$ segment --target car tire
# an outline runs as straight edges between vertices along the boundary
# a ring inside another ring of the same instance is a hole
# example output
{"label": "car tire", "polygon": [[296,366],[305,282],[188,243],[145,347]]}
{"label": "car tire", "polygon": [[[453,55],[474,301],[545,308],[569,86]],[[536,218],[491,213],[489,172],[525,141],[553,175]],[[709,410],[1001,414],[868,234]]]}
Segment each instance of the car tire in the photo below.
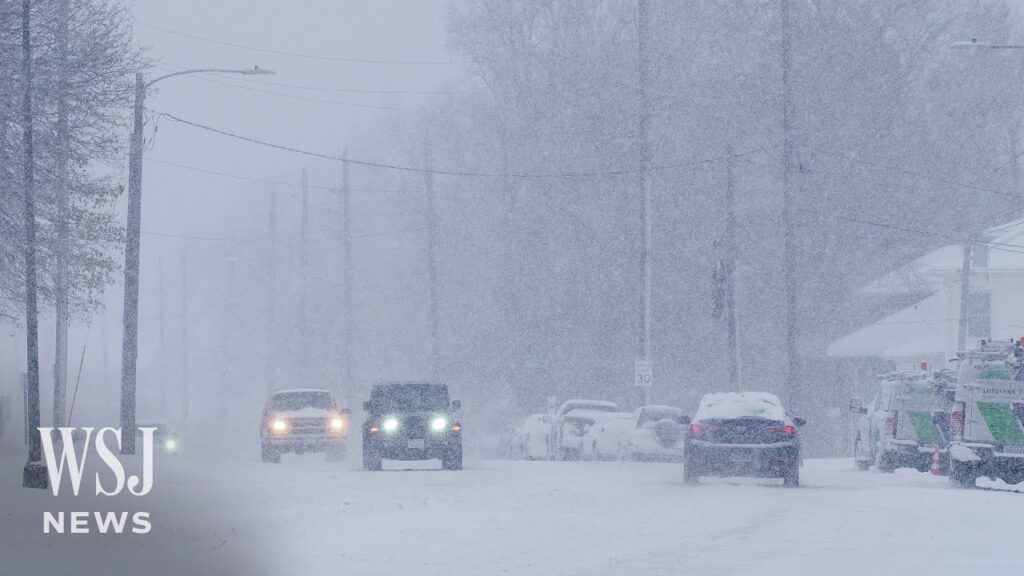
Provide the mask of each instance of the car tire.
{"label": "car tire", "polygon": [[969,463],[965,463],[951,458],[949,479],[953,485],[962,488],[971,489],[976,488],[976,482],[978,474],[973,465]]}
{"label": "car tire", "polygon": [[442,457],[442,469],[447,470],[461,470],[463,466],[462,461],[462,445],[460,443],[456,445],[448,447]]}
{"label": "car tire", "polygon": [[264,443],[261,446],[261,462],[278,464],[281,460],[281,453],[276,449]]}
{"label": "car tire", "polygon": [[783,476],[783,487],[795,488],[800,486],[800,467],[799,462],[793,462],[785,472]]}
{"label": "car tire", "polygon": [[382,471],[382,457],[378,451],[364,442],[363,449],[363,466],[366,471]]}
{"label": "car tire", "polygon": [[340,461],[345,459],[347,454],[347,445],[343,442],[335,442],[328,445],[325,451],[325,456],[327,461]]}
{"label": "car tire", "polygon": [[689,458],[684,458],[683,477],[684,484],[694,485],[699,483],[700,470],[697,467]]}
{"label": "car tire", "polygon": [[855,440],[854,453],[854,462],[857,470],[866,471],[870,469],[871,463],[870,459],[867,460],[860,458],[861,451],[861,442],[859,437]]}

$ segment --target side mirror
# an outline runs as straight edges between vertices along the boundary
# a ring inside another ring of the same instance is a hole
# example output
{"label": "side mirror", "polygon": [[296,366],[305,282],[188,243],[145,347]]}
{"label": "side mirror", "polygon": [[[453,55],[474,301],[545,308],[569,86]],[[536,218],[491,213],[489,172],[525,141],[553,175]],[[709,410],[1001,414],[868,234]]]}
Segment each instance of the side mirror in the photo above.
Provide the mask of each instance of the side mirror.
{"label": "side mirror", "polygon": [[347,408],[342,408],[339,412],[343,415],[351,415],[352,412],[351,409]]}
{"label": "side mirror", "polygon": [[691,417],[687,415],[681,415],[678,419],[679,424],[683,425],[684,426],[689,425],[691,422]]}
{"label": "side mirror", "polygon": [[451,403],[451,407],[453,411],[457,411],[461,409],[462,405],[460,400],[453,400]]}
{"label": "side mirror", "polygon": [[551,424],[555,421],[553,416],[549,414],[545,414],[542,418],[542,421],[547,424]]}
{"label": "side mirror", "polygon": [[867,408],[862,405],[861,401],[857,398],[850,399],[848,410],[853,413],[863,414],[867,414]]}
{"label": "side mirror", "polygon": [[804,418],[800,417],[793,417],[792,420],[795,426],[800,427],[804,426],[807,422]]}
{"label": "side mirror", "polygon": [[371,403],[368,401],[363,401],[362,406],[364,411],[369,412],[371,411]]}

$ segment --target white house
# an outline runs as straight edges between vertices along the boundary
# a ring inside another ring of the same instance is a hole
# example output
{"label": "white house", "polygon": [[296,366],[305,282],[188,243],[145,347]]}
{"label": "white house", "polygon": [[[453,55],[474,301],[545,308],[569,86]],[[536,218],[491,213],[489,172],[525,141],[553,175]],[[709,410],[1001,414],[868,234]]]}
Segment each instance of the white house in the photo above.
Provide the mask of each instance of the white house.
{"label": "white house", "polygon": [[[923,360],[938,368],[955,356],[960,318],[961,278],[964,251],[962,245],[949,245],[936,250],[860,289],[861,294],[902,294],[925,293],[930,295],[914,304],[863,328],[839,338],[828,346],[827,355],[840,358],[880,358],[892,360],[898,370],[915,369]],[[968,344],[973,345],[978,339],[1006,339],[1024,337],[1024,219],[986,230],[983,236],[985,243],[972,245],[968,313]]]}

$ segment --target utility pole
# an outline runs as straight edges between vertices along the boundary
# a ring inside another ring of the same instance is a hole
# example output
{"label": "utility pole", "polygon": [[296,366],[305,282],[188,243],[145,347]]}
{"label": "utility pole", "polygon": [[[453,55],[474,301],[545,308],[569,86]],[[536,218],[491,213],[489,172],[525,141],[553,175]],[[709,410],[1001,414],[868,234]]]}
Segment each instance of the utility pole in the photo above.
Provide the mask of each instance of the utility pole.
{"label": "utility pole", "polygon": [[104,301],[101,313],[101,336],[102,358],[101,366],[102,374],[102,385],[104,408],[104,421],[113,414],[113,400],[115,396],[114,391],[110,387],[111,380],[110,378],[109,343],[108,310]]}
{"label": "utility pole", "polygon": [[308,251],[309,199],[308,176],[305,166],[302,171],[301,190],[301,219],[300,274],[300,351],[299,356],[301,364],[299,371],[303,384],[308,382],[310,373],[308,363],[309,356],[308,351],[309,344],[308,333],[308,314],[307,310],[309,294]]}
{"label": "utility pole", "polygon": [[429,309],[430,352],[431,364],[430,372],[432,381],[436,382],[439,375],[439,326],[437,292],[436,247],[436,222],[434,188],[432,169],[432,152],[429,133],[426,133],[424,143],[424,181],[426,196],[426,212],[425,216],[427,232],[428,305]]}
{"label": "utility pole", "polygon": [[183,244],[181,250],[181,311],[182,315],[181,326],[181,339],[182,343],[181,356],[181,392],[182,415],[183,422],[188,422],[190,414],[190,403],[189,390],[190,386],[189,363],[189,337],[188,328],[189,324],[188,301],[188,282],[187,247]]}
{"label": "utility pole", "polygon": [[276,288],[276,255],[277,245],[276,224],[277,216],[276,191],[273,187],[268,192],[268,248],[266,256],[267,260],[266,315],[267,320],[266,331],[266,348],[265,386],[267,394],[275,388],[276,378],[276,302],[277,293]]}
{"label": "utility pole", "polygon": [[64,427],[66,412],[68,349],[68,334],[70,322],[69,303],[69,283],[70,237],[68,217],[70,178],[69,157],[70,139],[68,94],[69,40],[70,0],[63,0],[57,8],[58,16],[58,75],[57,98],[57,209],[56,228],[57,232],[56,271],[54,276],[56,325],[55,336],[53,427]]}
{"label": "utility pole", "polygon": [[[642,193],[640,225],[641,229],[641,253],[640,264],[643,287],[643,300],[639,349],[641,360],[650,363],[651,353],[651,266],[650,262],[651,244],[651,182],[650,173],[651,155],[649,143],[650,115],[648,91],[649,75],[648,35],[650,15],[650,7],[649,0],[638,0],[638,86],[640,106],[639,123],[640,168],[639,183]],[[642,386],[644,406],[651,404],[651,393],[650,386]]]}
{"label": "utility pole", "polygon": [[27,415],[29,434],[29,456],[23,471],[23,487],[45,489],[48,485],[48,476],[41,452],[41,439],[38,429],[40,422],[40,400],[36,258],[36,239],[32,94],[31,0],[22,0],[22,80],[24,84],[23,103],[24,159],[23,171],[25,244],[24,248],[26,293]]}
{"label": "utility pole", "polygon": [[783,210],[784,232],[785,332],[786,385],[785,400],[789,405],[798,406],[802,404],[800,397],[801,389],[797,343],[797,322],[795,260],[796,243],[793,212],[793,200],[799,168],[794,141],[795,109],[793,99],[793,84],[790,0],[781,0],[783,111]]}
{"label": "utility pole", "polygon": [[353,268],[351,236],[351,203],[350,166],[348,161],[348,152],[347,147],[343,153],[342,182],[341,196],[343,227],[343,281],[344,333],[344,384],[346,393],[350,393],[352,385],[353,373],[352,336],[354,320],[352,305],[352,284]]}
{"label": "utility pole", "polygon": [[120,418],[122,435],[121,454],[135,454],[135,417],[138,338],[139,275],[141,232],[141,198],[143,131],[143,113],[146,88],[142,73],[135,73],[135,102],[133,114],[133,127],[130,140],[128,191],[128,214],[126,232],[123,329]]}
{"label": "utility pole", "polygon": [[160,358],[158,362],[158,366],[160,371],[159,378],[159,387],[160,409],[162,414],[166,415],[166,368],[165,359],[167,355],[166,347],[165,328],[166,321],[165,312],[165,284],[164,263],[163,256],[158,257],[159,275],[159,291],[158,295],[159,299],[158,346]]}
{"label": "utility pole", "polygon": [[962,351],[966,349],[967,340],[969,328],[969,313],[971,262],[972,253],[970,241],[966,241],[963,245],[962,255],[963,259],[960,282],[960,313],[958,335],[958,351]]}
{"label": "utility pole", "polygon": [[128,200],[126,235],[125,260],[124,310],[123,319],[121,405],[122,454],[135,454],[136,422],[135,416],[138,343],[139,269],[140,261],[142,181],[142,158],[144,149],[143,122],[145,97],[148,89],[156,83],[173,77],[208,72],[228,74],[255,75],[274,74],[271,70],[255,68],[246,70],[199,68],[169,73],[146,82],[142,73],[136,73],[132,130],[129,149]]}
{"label": "utility pole", "polygon": [[727,214],[725,247],[726,251],[726,269],[725,304],[727,328],[727,344],[729,359],[729,382],[731,390],[737,390],[739,381],[739,364],[737,340],[736,281],[737,257],[736,216],[734,182],[734,156],[731,147],[727,152],[726,174],[727,178],[726,194]]}

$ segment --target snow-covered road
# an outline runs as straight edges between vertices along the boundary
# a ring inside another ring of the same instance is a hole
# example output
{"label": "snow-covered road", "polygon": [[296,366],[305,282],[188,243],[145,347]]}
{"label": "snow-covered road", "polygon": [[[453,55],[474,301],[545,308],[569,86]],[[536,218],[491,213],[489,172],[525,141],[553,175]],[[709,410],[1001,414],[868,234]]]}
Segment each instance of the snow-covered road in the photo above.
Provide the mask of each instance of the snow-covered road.
{"label": "snow-covered road", "polygon": [[[141,573],[195,574],[173,558],[192,557],[197,566],[229,566],[234,573],[301,574],[517,574],[608,575],[633,574],[775,575],[1024,574],[1024,547],[1021,543],[1024,495],[1013,489],[968,491],[949,488],[946,479],[904,470],[894,474],[855,471],[850,460],[809,460],[803,469],[803,488],[786,490],[771,481],[707,480],[700,486],[683,486],[679,464],[471,461],[462,473],[425,470],[370,473],[358,470],[355,463],[327,463],[317,456],[289,457],[279,466],[250,461],[224,462],[177,461],[158,468],[157,489],[145,506],[153,509],[154,532],[145,536],[43,536],[40,510],[89,509],[95,498],[82,497],[71,506],[70,498],[16,488],[21,463],[10,451],[0,458],[4,525],[0,533],[0,574],[26,575],[31,556],[48,569],[39,574],[85,574],[94,566],[119,566],[113,558],[132,559],[150,567]],[[84,560],[99,544],[107,555],[102,563]],[[120,501],[104,509],[131,509],[139,503]]]}

